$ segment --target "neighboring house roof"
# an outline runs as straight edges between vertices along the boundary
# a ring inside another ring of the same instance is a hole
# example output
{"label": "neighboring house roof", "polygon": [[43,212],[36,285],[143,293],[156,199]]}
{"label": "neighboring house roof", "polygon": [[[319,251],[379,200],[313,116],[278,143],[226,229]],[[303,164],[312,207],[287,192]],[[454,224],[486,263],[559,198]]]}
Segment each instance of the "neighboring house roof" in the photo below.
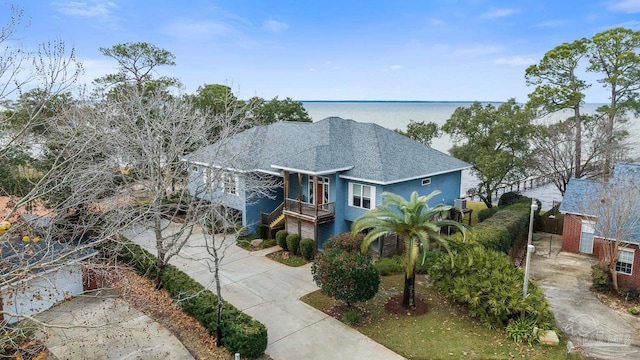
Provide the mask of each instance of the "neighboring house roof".
{"label": "neighboring house roof", "polygon": [[16,277],[25,275],[23,270],[28,270],[31,274],[35,274],[47,271],[54,268],[88,258],[97,254],[96,250],[89,248],[85,248],[77,249],[75,246],[54,241],[41,240],[35,243],[32,238],[27,242],[18,237],[14,237],[10,240],[6,240],[6,234],[0,242],[0,276]]}
{"label": "neighboring house roof", "polygon": [[[388,184],[471,168],[469,164],[432,148],[421,144],[393,131],[372,123],[362,123],[335,117],[330,117],[320,121],[311,123],[289,122],[278,122],[268,125],[251,128],[226,140],[203,148],[185,157],[189,162],[244,171],[259,171],[276,174],[281,170],[287,170],[315,175],[322,175],[341,172],[341,177],[381,184]],[[220,163],[220,159],[224,159],[226,163]]]}
{"label": "neighboring house roof", "polygon": [[572,178],[568,183],[563,199],[559,208],[559,211],[564,214],[565,213],[577,214],[581,215],[590,216],[594,213],[592,207],[594,200],[599,197],[604,184],[600,181]]}
{"label": "neighboring house roof", "polygon": [[570,179],[559,210],[562,213],[576,214],[596,218],[595,235],[600,237],[614,239],[617,232],[624,241],[640,244],[640,164],[622,163],[617,163],[608,183],[597,181],[581,179]]}

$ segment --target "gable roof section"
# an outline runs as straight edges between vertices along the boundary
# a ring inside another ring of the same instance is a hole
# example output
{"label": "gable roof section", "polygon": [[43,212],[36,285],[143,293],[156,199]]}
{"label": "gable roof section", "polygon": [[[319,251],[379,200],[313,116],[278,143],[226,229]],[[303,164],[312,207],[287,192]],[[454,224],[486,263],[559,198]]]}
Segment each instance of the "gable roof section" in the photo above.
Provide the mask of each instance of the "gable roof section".
{"label": "gable roof section", "polygon": [[226,141],[205,147],[185,157],[189,162],[244,171],[259,171],[278,174],[280,170],[290,170],[317,175],[340,172],[342,177],[382,184],[388,184],[465,169],[471,167],[467,163],[417,142],[393,131],[372,123],[361,123],[336,117],[331,117],[314,123],[278,122],[265,126],[257,126],[236,135]]}
{"label": "gable roof section", "polygon": [[618,233],[621,240],[633,243],[640,243],[640,164],[622,163],[617,163],[609,182],[605,183],[597,181],[581,179],[570,179],[559,212],[595,217],[596,219],[595,235],[604,238],[614,239]]}
{"label": "gable roof section", "polygon": [[602,191],[603,183],[598,181],[584,179],[572,178],[568,183],[563,199],[559,208],[559,211],[564,214],[568,213],[589,216],[593,215],[592,202],[590,199],[594,199],[600,196],[600,192]]}

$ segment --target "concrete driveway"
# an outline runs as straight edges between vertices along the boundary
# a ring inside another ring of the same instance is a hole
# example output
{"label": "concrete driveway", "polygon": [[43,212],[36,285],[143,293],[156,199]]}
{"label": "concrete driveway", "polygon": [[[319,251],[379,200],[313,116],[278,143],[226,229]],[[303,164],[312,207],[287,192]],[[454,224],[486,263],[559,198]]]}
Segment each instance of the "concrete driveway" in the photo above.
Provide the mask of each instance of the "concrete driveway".
{"label": "concrete driveway", "polygon": [[174,335],[155,321],[129,305],[126,301],[116,296],[110,296],[103,292],[98,296],[93,293],[77,297],[62,303],[36,316],[36,318],[53,325],[60,324],[60,327],[52,327],[44,331],[39,331],[36,335],[59,360],[108,359],[193,359],[190,353]]}
{"label": "concrete driveway", "polygon": [[[318,289],[312,279],[309,265],[297,268],[289,267],[266,258],[266,254],[274,249],[250,252],[236,246],[234,237],[217,236],[217,241],[223,241],[225,255],[220,267],[220,280],[223,298],[244,312],[266,325],[268,329],[268,346],[266,351],[274,360],[303,359],[346,359],[391,360],[403,358],[385,347],[322,312],[311,307],[299,300],[304,295]],[[193,233],[179,256],[170,262],[211,290],[215,288],[213,273],[209,269],[208,263],[211,259],[204,247],[204,236],[200,228]],[[129,230],[124,235],[151,252],[155,254],[153,232],[137,227]]]}
{"label": "concrete driveway", "polygon": [[640,359],[640,320],[636,317],[613,310],[596,298],[590,290],[591,282],[591,267],[597,260],[587,255],[560,252],[561,236],[546,234],[535,234],[533,245],[537,248],[531,262],[531,276],[542,288],[554,314],[557,324],[571,340],[575,346],[581,349],[592,359]]}

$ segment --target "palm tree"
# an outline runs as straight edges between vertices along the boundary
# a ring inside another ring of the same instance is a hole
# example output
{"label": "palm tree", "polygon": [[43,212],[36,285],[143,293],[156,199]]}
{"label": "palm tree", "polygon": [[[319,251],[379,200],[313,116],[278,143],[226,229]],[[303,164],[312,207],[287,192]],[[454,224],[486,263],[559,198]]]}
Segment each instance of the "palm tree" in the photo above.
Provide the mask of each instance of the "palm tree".
{"label": "palm tree", "polygon": [[441,191],[434,191],[426,196],[420,196],[414,190],[409,201],[396,194],[388,192],[382,193],[383,204],[368,211],[357,219],[352,226],[352,236],[366,229],[370,230],[365,236],[361,245],[361,251],[364,253],[368,251],[369,246],[381,236],[394,233],[403,238],[405,245],[405,279],[402,306],[408,309],[415,309],[415,268],[421,246],[423,250],[423,263],[427,252],[430,248],[431,242],[434,241],[451,253],[448,239],[440,235],[440,227],[445,226],[456,226],[465,236],[465,229],[463,225],[455,221],[445,220],[452,206],[440,205],[430,208],[428,204],[429,200],[438,195]]}

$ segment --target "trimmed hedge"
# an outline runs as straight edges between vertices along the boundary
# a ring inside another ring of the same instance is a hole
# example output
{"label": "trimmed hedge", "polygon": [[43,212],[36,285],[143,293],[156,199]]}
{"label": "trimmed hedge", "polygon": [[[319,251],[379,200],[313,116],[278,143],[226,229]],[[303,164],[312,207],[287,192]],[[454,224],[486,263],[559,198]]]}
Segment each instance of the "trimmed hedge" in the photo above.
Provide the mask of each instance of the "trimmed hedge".
{"label": "trimmed hedge", "polygon": [[287,249],[289,250],[291,254],[295,255],[299,255],[300,239],[300,235],[296,234],[288,234],[286,238]]}
{"label": "trimmed hedge", "polygon": [[279,246],[285,251],[288,251],[286,239],[288,235],[288,232],[285,230],[281,230],[276,233],[276,241]]}
{"label": "trimmed hedge", "polygon": [[[192,316],[214,336],[216,335],[217,313],[218,298],[214,293],[206,289],[199,283],[173,265],[167,265],[163,273],[162,280],[164,288],[182,309],[186,313]],[[228,351],[233,353],[237,352],[249,358],[255,358],[261,356],[266,349],[268,341],[267,329],[263,324],[238,310],[231,304],[224,302],[222,316],[222,324],[223,342]],[[156,273],[155,269],[156,261],[154,256],[136,244],[122,236],[118,244],[114,242],[103,247],[103,251],[115,251],[119,260],[132,266],[140,274],[153,279]]]}
{"label": "trimmed hedge", "polygon": [[315,252],[315,241],[309,238],[305,238],[300,241],[300,252],[303,257],[307,260],[312,260]]}

